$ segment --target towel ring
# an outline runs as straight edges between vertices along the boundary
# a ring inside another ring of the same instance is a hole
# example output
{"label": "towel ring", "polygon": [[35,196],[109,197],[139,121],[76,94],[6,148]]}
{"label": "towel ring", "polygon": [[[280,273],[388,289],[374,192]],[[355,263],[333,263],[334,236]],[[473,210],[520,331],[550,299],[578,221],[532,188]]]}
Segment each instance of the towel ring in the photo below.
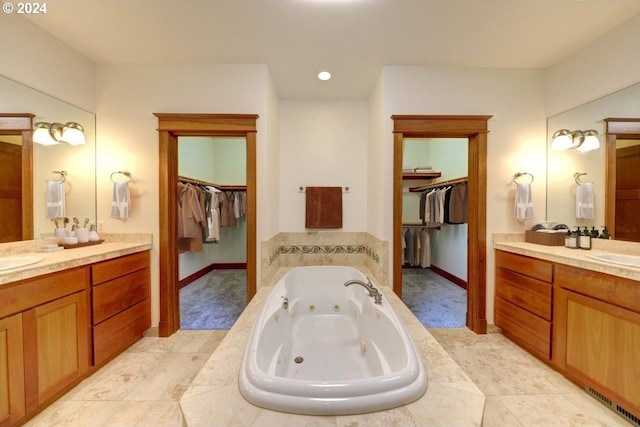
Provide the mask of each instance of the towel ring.
{"label": "towel ring", "polygon": [[517,182],[516,180],[520,177],[525,175],[529,175],[531,178],[531,182],[529,183],[533,183],[534,179],[534,177],[531,173],[525,172],[518,172],[514,174],[512,181],[517,184]]}
{"label": "towel ring", "polygon": [[117,181],[114,181],[113,176],[117,174],[121,174],[126,176],[127,178],[127,182],[133,181],[132,180],[131,173],[128,171],[116,171],[112,173],[111,172],[110,180],[115,183]]}
{"label": "towel ring", "polygon": [[60,171],[52,171],[52,173],[60,174],[60,178],[56,180],[44,180],[47,182],[56,182],[63,183],[66,181],[67,173],[68,175],[67,171],[62,170]]}
{"label": "towel ring", "polygon": [[576,183],[576,184],[581,185],[584,183],[580,180],[580,176],[583,176],[588,174],[586,173],[579,173],[577,172],[573,174],[574,179]]}

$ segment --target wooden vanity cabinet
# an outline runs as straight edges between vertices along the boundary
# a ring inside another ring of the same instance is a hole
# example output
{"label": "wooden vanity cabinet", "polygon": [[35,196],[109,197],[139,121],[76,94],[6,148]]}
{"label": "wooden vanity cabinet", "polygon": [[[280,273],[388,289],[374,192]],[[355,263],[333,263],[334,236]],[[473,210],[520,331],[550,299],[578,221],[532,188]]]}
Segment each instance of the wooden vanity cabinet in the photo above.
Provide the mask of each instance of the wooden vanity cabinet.
{"label": "wooden vanity cabinet", "polygon": [[640,284],[636,281],[564,265],[556,265],[556,290],[554,306],[555,324],[553,346],[553,361],[565,374],[579,383],[588,385],[635,415],[640,416]]}
{"label": "wooden vanity cabinet", "polygon": [[494,253],[496,258],[495,287],[495,324],[502,329],[502,333],[516,343],[547,362],[551,357],[551,338],[553,314],[552,308],[553,294],[553,264],[550,262],[498,250]]}
{"label": "wooden vanity cabinet", "polygon": [[91,298],[92,304],[93,354],[93,365],[99,365],[109,360],[137,341],[151,325],[150,288],[150,257],[148,251],[136,253],[91,265],[92,277]]}
{"label": "wooden vanity cabinet", "polygon": [[0,299],[3,303],[0,310],[0,425],[11,425],[23,416],[58,397],[87,372],[89,364],[89,327],[88,300],[89,270],[85,266],[5,285],[0,288]]}
{"label": "wooden vanity cabinet", "polygon": [[24,364],[22,322],[22,314],[20,313],[1,319],[0,320],[0,426],[4,427],[13,424],[25,414]]}

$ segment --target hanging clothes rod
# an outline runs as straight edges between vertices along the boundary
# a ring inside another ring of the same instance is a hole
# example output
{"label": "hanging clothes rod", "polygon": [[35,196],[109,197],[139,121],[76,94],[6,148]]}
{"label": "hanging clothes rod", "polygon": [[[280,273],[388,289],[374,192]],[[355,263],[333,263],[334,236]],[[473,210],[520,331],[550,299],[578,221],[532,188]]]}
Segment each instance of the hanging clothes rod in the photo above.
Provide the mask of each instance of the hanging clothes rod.
{"label": "hanging clothes rod", "polygon": [[209,186],[213,187],[222,191],[246,191],[248,186],[244,185],[223,185],[205,181],[187,177],[182,176],[178,176],[178,181],[199,185]]}
{"label": "hanging clothes rod", "polygon": [[441,188],[446,186],[455,184],[464,183],[468,181],[468,177],[462,177],[460,178],[452,179],[426,185],[418,187],[410,187],[408,192],[422,192],[431,189],[437,188]]}

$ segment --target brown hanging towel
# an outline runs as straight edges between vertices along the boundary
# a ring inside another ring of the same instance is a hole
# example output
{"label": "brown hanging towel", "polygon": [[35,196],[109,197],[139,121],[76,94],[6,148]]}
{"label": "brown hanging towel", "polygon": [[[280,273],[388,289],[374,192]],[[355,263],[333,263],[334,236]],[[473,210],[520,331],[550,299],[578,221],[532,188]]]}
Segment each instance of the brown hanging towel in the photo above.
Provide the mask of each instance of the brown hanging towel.
{"label": "brown hanging towel", "polygon": [[333,229],[342,228],[342,187],[306,187],[306,213],[305,228],[326,228]]}

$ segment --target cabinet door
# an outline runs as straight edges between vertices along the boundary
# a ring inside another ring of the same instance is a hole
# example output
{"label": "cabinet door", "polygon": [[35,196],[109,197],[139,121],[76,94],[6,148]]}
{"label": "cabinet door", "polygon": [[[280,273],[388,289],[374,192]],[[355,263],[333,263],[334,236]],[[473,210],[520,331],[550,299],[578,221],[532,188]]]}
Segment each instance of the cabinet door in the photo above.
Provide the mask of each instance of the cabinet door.
{"label": "cabinet door", "polygon": [[591,298],[571,292],[559,289],[560,295],[557,301],[561,305],[562,317],[566,319],[566,330],[558,330],[558,339],[562,341],[558,355],[567,372],[618,402],[634,413],[640,412],[640,335],[640,314]]}
{"label": "cabinet door", "polygon": [[22,314],[17,314],[0,320],[0,426],[7,426],[14,423],[25,414],[25,394],[24,379],[22,318]]}
{"label": "cabinet door", "polygon": [[25,365],[27,370],[26,381],[27,408],[31,409],[51,398],[56,397],[78,378],[88,370],[89,358],[89,319],[87,311],[87,294],[85,290],[37,307],[24,313],[25,345]]}

